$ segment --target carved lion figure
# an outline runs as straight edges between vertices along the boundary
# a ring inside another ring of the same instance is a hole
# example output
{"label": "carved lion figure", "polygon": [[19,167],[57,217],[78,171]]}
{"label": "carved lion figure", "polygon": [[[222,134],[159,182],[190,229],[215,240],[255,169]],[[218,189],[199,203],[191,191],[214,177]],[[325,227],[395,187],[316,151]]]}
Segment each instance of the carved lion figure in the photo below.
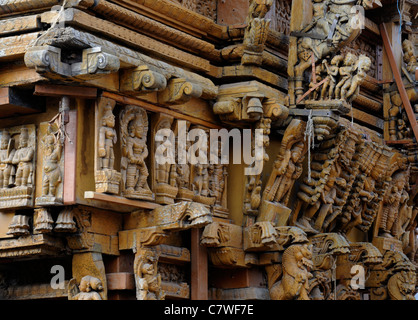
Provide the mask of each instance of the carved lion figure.
{"label": "carved lion figure", "polygon": [[305,244],[296,244],[291,246],[284,251],[282,261],[283,275],[280,281],[276,282],[270,289],[270,296],[272,300],[310,300],[308,295],[309,285],[309,279],[314,276],[308,271],[313,267],[312,256],[312,249],[311,245]]}

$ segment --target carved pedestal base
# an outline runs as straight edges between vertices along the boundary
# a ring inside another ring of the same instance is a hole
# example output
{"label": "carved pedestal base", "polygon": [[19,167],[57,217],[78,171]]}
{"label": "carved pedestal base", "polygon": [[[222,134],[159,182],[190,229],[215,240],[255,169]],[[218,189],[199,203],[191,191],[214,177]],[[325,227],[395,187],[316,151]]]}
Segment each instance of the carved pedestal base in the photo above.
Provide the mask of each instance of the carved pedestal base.
{"label": "carved pedestal base", "polygon": [[208,208],[214,204],[216,200],[214,197],[209,197],[197,195],[194,195],[192,200],[195,202],[201,203],[208,207]]}
{"label": "carved pedestal base", "polygon": [[99,170],[101,171],[96,171],[95,176],[96,188],[96,192],[105,193],[115,194],[119,194],[119,187],[121,179],[121,174],[115,170]]}
{"label": "carved pedestal base", "polygon": [[37,197],[35,200],[35,205],[40,206],[49,206],[62,205],[62,199],[57,198],[54,196],[50,196],[46,195],[46,196]]}
{"label": "carved pedestal base", "polygon": [[346,113],[350,112],[351,106],[344,100],[338,100],[335,99],[331,100],[306,100],[305,105],[306,109],[327,109],[340,112],[341,113]]}
{"label": "carved pedestal base", "polygon": [[178,188],[170,185],[168,184],[157,184],[155,188],[155,200],[157,203],[164,204],[173,204],[176,196],[178,192]]}
{"label": "carved pedestal base", "polygon": [[393,251],[397,251],[402,252],[402,243],[401,241],[394,238],[380,237],[379,236],[373,238],[372,244],[383,254],[388,250]]}
{"label": "carved pedestal base", "polygon": [[194,192],[188,189],[182,188],[180,190],[179,188],[176,198],[176,202],[187,201],[193,201],[194,193]]}
{"label": "carved pedestal base", "polygon": [[144,189],[138,190],[128,189],[124,191],[122,195],[127,198],[142,200],[153,201],[155,200],[155,196],[154,195],[150,190]]}
{"label": "carved pedestal base", "polygon": [[12,220],[10,226],[9,224],[9,229],[7,233],[8,235],[19,236],[29,235],[30,233],[29,228],[30,230],[29,221],[29,216],[21,215],[15,215]]}
{"label": "carved pedestal base", "polygon": [[228,218],[229,216],[229,210],[226,208],[219,206],[213,206],[212,208],[212,212],[214,216],[222,218]]}
{"label": "carved pedestal base", "polygon": [[4,188],[0,189],[0,209],[6,208],[10,209],[12,208],[25,207],[29,207],[33,205],[33,201],[32,194],[33,196],[33,191],[32,187],[16,187],[14,188]]}
{"label": "carved pedestal base", "polygon": [[279,203],[269,202],[271,201],[264,200],[261,204],[260,209],[260,213],[257,221],[268,221],[272,222],[276,226],[285,226],[287,223],[289,217],[292,210],[285,206]]}

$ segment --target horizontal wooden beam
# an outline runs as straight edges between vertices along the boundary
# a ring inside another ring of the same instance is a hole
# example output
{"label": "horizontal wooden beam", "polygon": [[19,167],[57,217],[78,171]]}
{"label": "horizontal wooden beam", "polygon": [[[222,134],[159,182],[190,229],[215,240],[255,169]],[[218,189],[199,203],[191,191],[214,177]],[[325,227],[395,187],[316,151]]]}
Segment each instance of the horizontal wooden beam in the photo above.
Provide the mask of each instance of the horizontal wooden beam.
{"label": "horizontal wooden beam", "polygon": [[154,209],[161,206],[160,204],[145,201],[128,199],[123,197],[107,194],[99,193],[92,191],[87,191],[84,193],[84,197],[88,202],[88,204],[95,206],[99,208],[107,209],[120,212],[131,212],[138,209]]}
{"label": "horizontal wooden beam", "polygon": [[35,85],[35,89],[33,94],[37,96],[42,96],[59,97],[66,96],[82,98],[91,99],[96,99],[98,92],[97,88],[88,87],[72,86],[62,85],[40,84]]}
{"label": "horizontal wooden beam", "polygon": [[31,114],[43,112],[45,109],[45,104],[43,100],[38,97],[33,97],[31,93],[27,90],[18,89],[16,88],[5,87],[0,89],[0,118],[4,118],[19,115]]}
{"label": "horizontal wooden beam", "polygon": [[201,125],[208,128],[217,129],[221,129],[222,126],[197,118],[174,111],[164,107],[157,106],[153,104],[137,99],[120,95],[118,94],[107,92],[103,92],[101,96],[107,98],[112,99],[120,103],[128,105],[135,105],[141,107],[146,110],[151,112],[168,114],[178,119],[186,120],[193,124]]}

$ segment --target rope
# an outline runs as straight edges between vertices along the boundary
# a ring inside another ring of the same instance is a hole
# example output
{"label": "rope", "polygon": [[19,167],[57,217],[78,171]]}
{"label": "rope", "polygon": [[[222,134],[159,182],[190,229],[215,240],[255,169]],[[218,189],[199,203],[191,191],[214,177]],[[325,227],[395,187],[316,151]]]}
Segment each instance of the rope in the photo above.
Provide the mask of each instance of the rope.
{"label": "rope", "polygon": [[307,139],[308,147],[308,181],[311,182],[311,146],[313,150],[314,148],[314,125],[312,117],[312,112],[313,110],[311,109],[309,114],[304,136],[305,142]]}

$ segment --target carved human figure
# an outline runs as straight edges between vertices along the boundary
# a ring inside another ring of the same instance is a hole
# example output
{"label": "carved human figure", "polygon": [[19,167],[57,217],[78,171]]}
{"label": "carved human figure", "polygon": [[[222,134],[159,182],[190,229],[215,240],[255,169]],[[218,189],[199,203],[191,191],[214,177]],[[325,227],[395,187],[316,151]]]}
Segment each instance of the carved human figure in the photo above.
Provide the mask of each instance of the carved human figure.
{"label": "carved human figure", "polygon": [[12,161],[14,165],[17,165],[15,180],[15,184],[17,187],[22,186],[27,186],[32,184],[33,163],[32,163],[34,156],[34,147],[28,145],[29,141],[28,128],[22,128],[19,139],[19,146],[15,153]]}
{"label": "carved human figure", "polygon": [[227,174],[225,165],[221,164],[211,164],[209,167],[209,184],[210,196],[214,197],[216,199],[215,201],[215,205],[218,206],[222,206],[222,201],[223,195],[225,188],[226,183],[225,182],[226,176]]}
{"label": "carved human figure", "polygon": [[360,55],[355,65],[356,74],[352,77],[350,84],[347,91],[344,90],[344,85],[341,91],[341,98],[345,100],[350,99],[357,93],[360,88],[361,83],[363,82],[367,75],[367,73],[370,69],[371,65],[371,59],[368,57],[364,55]]}
{"label": "carved human figure", "polygon": [[321,99],[323,100],[327,98],[332,99],[334,95],[334,89],[336,85],[337,81],[337,77],[339,70],[339,64],[343,61],[344,57],[341,55],[337,55],[332,58],[331,62],[331,65],[327,65],[329,64],[325,58],[322,63],[323,63],[326,69],[327,74],[326,79],[322,87],[321,94]]}
{"label": "carved human figure", "polygon": [[379,235],[388,238],[392,238],[394,233],[393,227],[396,220],[399,214],[399,210],[400,206],[408,200],[409,196],[405,188],[407,184],[408,175],[406,171],[403,171],[396,173],[392,176],[392,180],[390,185],[387,190],[384,197],[380,220],[379,229]]}
{"label": "carved human figure", "polygon": [[117,141],[117,136],[115,128],[115,117],[112,112],[112,108],[109,104],[104,107],[104,110],[102,120],[102,124],[99,131],[98,151],[99,161],[99,170],[108,169],[113,170],[114,164],[115,159],[113,146]]}
{"label": "carved human figure", "polygon": [[209,196],[209,174],[208,169],[209,165],[207,164],[197,163],[194,167],[195,172],[194,179],[192,187],[193,190],[196,195],[205,196]]}
{"label": "carved human figure", "polygon": [[60,140],[56,138],[54,134],[54,130],[53,125],[49,125],[46,134],[42,139],[43,144],[45,153],[44,154],[43,170],[42,187],[42,196],[48,196],[55,197],[57,189],[62,180],[62,175],[60,167],[60,162],[62,155],[62,144]]}
{"label": "carved human figure", "polygon": [[328,21],[325,16],[329,4],[329,0],[314,0],[312,5],[313,9],[313,18],[311,23],[302,30],[302,32],[307,32],[314,28],[316,34],[321,35],[325,39],[329,35],[330,31],[330,26]]}
{"label": "carved human figure", "polygon": [[356,61],[356,56],[349,52],[348,52],[345,57],[343,61],[343,65],[339,68],[339,71],[340,79],[335,89],[335,98],[338,99],[344,100],[345,94],[345,93],[350,86],[351,84],[352,74],[354,70],[355,66],[354,65]]}
{"label": "carved human figure", "polygon": [[150,191],[147,181],[149,173],[145,161],[148,156],[148,149],[146,143],[146,133],[144,125],[139,117],[137,116],[134,121],[131,121],[128,126],[128,134],[126,144],[125,155],[127,159],[126,180],[126,192],[135,192]]}
{"label": "carved human figure", "polygon": [[4,128],[0,142],[0,188],[8,188],[12,183],[11,179],[12,179],[14,174],[15,168],[12,163],[16,151],[13,147],[13,141],[8,131]]}

